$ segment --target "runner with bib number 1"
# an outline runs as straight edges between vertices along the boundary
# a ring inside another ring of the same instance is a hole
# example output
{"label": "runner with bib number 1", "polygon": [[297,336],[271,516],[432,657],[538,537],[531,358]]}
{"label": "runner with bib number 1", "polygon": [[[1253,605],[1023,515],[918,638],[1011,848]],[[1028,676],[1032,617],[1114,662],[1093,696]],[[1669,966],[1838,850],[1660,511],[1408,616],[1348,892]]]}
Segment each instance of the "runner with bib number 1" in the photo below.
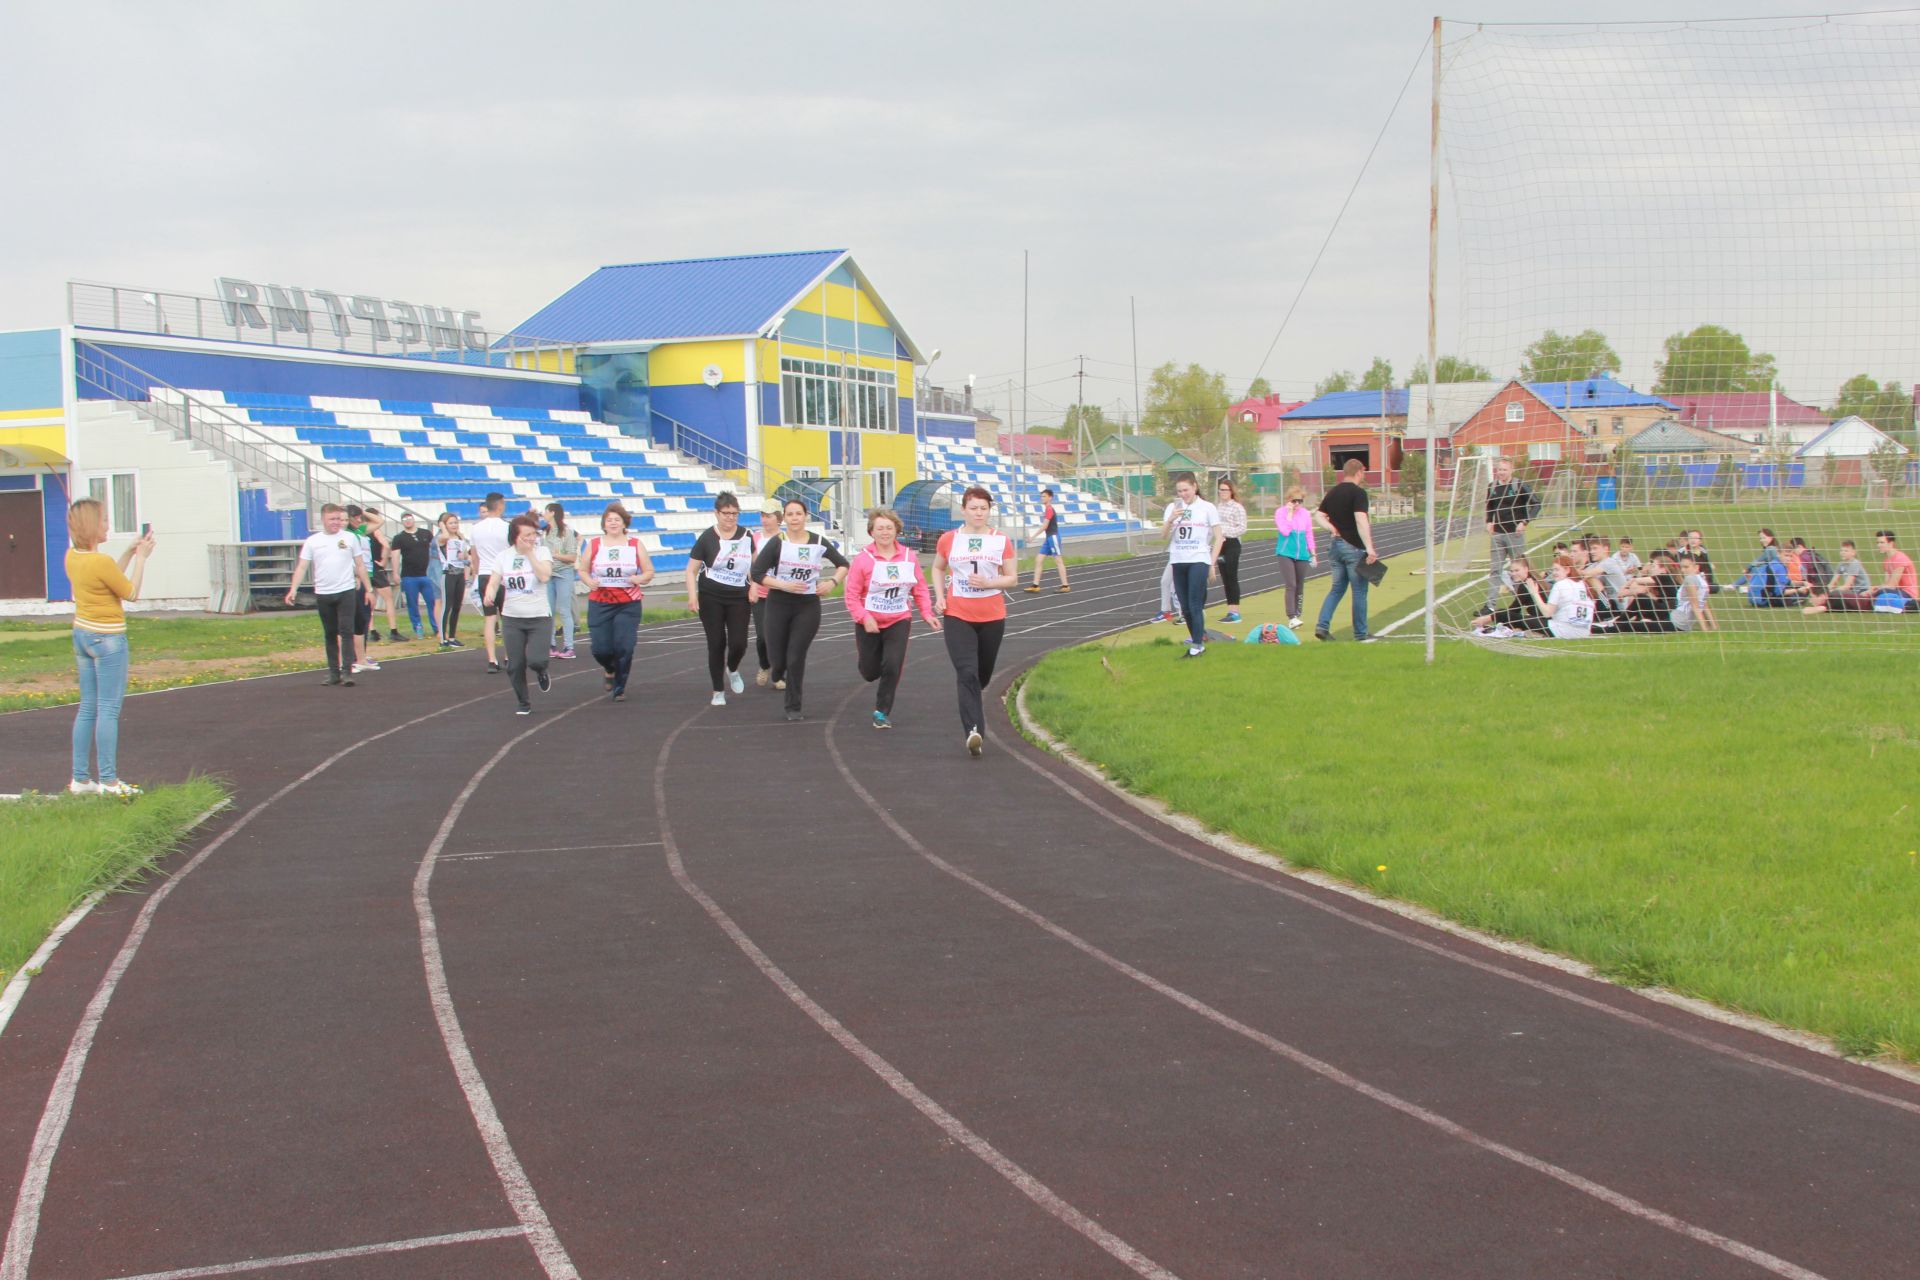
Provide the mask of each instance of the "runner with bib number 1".
{"label": "runner with bib number 1", "polygon": [[984,746],[983,689],[990,684],[1005,631],[1007,610],[1004,591],[1019,584],[1018,550],[1012,539],[987,524],[995,501],[985,488],[974,486],[963,492],[964,526],[940,535],[934,568],[935,611],[944,618],[943,636],[956,673],[960,714],[968,753],[979,758]]}
{"label": "runner with bib number 1", "polygon": [[821,625],[820,597],[828,565],[835,567],[830,581],[836,586],[843,581],[849,566],[837,547],[807,529],[808,507],[796,497],[783,504],[783,532],[766,542],[752,564],[751,581],[769,590],[766,620],[773,679],[785,692],[785,719],[790,722],[802,721],[802,689],[807,653]]}
{"label": "runner with bib number 1", "polygon": [[881,506],[868,512],[867,529],[873,541],[853,558],[844,599],[854,622],[858,669],[863,681],[878,683],[872,727],[883,730],[892,728],[890,716],[906,658],[913,609],[916,605],[935,633],[943,628],[932,608],[928,588],[915,553],[897,542],[903,522],[893,509]]}

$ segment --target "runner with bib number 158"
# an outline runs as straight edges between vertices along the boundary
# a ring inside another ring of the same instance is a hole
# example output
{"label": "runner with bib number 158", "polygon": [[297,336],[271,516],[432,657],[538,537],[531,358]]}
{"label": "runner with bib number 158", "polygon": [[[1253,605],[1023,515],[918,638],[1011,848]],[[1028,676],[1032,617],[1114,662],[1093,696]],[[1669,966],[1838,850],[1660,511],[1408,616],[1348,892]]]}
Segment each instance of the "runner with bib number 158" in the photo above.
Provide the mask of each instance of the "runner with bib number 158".
{"label": "runner with bib number 158", "polygon": [[820,598],[827,565],[835,567],[831,581],[835,586],[844,579],[849,563],[835,546],[807,529],[808,507],[798,498],[787,500],[783,507],[784,526],[779,536],[767,541],[752,563],[751,580],[769,590],[767,617],[769,647],[775,684],[784,690],[785,717],[788,722],[803,721],[802,696],[807,653],[821,626]]}

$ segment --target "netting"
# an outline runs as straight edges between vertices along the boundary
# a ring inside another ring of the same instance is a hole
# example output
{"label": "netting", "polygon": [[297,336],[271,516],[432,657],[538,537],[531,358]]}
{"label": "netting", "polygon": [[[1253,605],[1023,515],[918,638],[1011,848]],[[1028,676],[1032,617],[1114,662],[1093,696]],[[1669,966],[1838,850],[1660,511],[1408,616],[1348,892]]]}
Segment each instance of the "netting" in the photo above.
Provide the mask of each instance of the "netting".
{"label": "netting", "polygon": [[[1458,406],[1436,425],[1438,626],[1453,633],[1544,625],[1531,590],[1494,567],[1520,549],[1547,593],[1555,544],[1564,542],[1601,632],[1662,633],[1680,625],[1727,643],[1920,645],[1911,557],[1920,541],[1920,468],[1912,386],[1920,372],[1920,12],[1771,20],[1541,27],[1444,23],[1441,30],[1439,354],[1482,381],[1436,403]],[[1500,457],[1543,506],[1519,540],[1488,533]],[[1711,567],[1681,564],[1689,533]],[[1623,580],[1620,539],[1632,541]],[[1548,515],[1549,490],[1565,505]]]}

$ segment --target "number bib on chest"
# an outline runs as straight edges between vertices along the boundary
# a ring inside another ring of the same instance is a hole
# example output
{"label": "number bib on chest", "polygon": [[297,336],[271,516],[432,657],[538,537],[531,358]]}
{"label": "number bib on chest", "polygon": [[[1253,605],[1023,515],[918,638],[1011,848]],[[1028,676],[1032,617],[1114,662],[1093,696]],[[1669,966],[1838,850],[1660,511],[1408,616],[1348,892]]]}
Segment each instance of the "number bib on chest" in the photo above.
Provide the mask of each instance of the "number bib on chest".
{"label": "number bib on chest", "polygon": [[1172,562],[1179,563],[1204,562],[1210,559],[1210,546],[1209,525],[1203,520],[1196,518],[1190,510],[1187,515],[1177,518],[1173,527],[1173,535],[1169,545],[1169,557]]}
{"label": "number bib on chest", "polygon": [[526,556],[512,553],[502,560],[503,589],[507,595],[521,597],[544,596],[545,586],[534,573],[531,562]]}
{"label": "number bib on chest", "polygon": [[874,562],[867,584],[864,606],[867,613],[890,617],[904,616],[910,612],[912,601],[912,589],[915,581],[914,564],[909,560]]}
{"label": "number bib on chest", "polygon": [[626,543],[614,544],[601,543],[593,562],[592,571],[600,588],[631,589],[639,574],[638,554],[634,547]]}
{"label": "number bib on chest", "polygon": [[743,531],[733,539],[720,539],[714,562],[706,567],[704,575],[717,584],[737,588],[745,586],[753,557],[752,539]]}
{"label": "number bib on chest", "polygon": [[959,598],[984,598],[999,595],[999,588],[975,588],[967,581],[972,574],[992,578],[1001,576],[1008,544],[1005,535],[991,533],[975,535],[962,530],[955,532],[950,547],[948,559],[951,570],[948,585],[948,595]]}
{"label": "number bib on chest", "polygon": [[800,544],[782,538],[779,562],[775,573],[779,580],[801,584],[804,594],[818,594],[818,581],[824,558],[824,546],[818,543]]}

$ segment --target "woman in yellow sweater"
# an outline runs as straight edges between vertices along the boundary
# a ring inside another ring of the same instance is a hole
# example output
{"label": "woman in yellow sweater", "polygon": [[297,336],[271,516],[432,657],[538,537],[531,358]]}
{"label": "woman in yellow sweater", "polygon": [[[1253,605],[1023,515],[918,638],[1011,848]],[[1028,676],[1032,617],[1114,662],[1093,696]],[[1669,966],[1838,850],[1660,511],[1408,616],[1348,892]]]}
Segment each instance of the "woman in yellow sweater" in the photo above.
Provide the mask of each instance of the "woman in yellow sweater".
{"label": "woman in yellow sweater", "polygon": [[[73,636],[81,700],[72,735],[72,793],[132,796],[140,791],[117,777],[117,747],[119,718],[128,680],[129,657],[123,601],[137,600],[146,562],[156,542],[147,530],[115,560],[98,550],[109,532],[100,501],[88,498],[71,503],[67,516],[71,544],[64,560],[76,607]],[[98,781],[93,781],[89,757],[97,758]]]}

